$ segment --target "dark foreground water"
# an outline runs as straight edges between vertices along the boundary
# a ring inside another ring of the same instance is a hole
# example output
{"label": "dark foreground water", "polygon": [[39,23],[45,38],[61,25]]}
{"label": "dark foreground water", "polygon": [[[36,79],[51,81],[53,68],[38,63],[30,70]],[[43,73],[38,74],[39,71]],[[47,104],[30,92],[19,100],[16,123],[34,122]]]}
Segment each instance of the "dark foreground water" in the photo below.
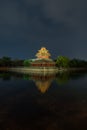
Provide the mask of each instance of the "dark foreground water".
{"label": "dark foreground water", "polygon": [[69,130],[87,130],[87,73],[85,72],[72,72],[62,73],[55,75],[39,75],[33,74],[33,75],[3,72],[0,72],[0,130]]}

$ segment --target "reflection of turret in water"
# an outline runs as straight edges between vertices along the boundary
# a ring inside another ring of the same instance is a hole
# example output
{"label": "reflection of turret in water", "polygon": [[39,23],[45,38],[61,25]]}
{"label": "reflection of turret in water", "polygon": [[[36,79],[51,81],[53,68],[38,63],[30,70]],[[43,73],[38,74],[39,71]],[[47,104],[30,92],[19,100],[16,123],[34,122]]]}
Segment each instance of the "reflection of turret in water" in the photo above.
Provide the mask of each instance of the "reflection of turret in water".
{"label": "reflection of turret in water", "polygon": [[52,81],[48,80],[50,81],[43,81],[45,82],[39,81],[35,81],[35,83],[38,89],[41,93],[45,93],[49,88],[51,84]]}
{"label": "reflection of turret in water", "polygon": [[35,84],[40,92],[43,93],[44,93],[48,90],[51,85],[52,82],[55,77],[55,75],[41,75],[33,74],[31,77],[31,78],[35,83]]}

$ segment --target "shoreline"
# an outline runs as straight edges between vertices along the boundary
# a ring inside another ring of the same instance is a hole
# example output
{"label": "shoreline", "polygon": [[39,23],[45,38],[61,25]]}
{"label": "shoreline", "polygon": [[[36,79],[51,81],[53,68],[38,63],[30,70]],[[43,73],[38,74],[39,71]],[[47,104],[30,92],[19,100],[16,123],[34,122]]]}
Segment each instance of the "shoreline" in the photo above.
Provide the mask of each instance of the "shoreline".
{"label": "shoreline", "polygon": [[46,74],[50,73],[50,74],[54,73],[58,73],[58,68],[33,68],[29,67],[31,68],[27,67],[21,67],[23,68],[18,67],[16,68],[10,68],[7,70],[14,72],[27,73],[38,73],[36,74],[41,73]]}
{"label": "shoreline", "polygon": [[6,71],[17,72],[21,73],[19,72],[26,73],[55,73],[69,71],[87,71],[87,68],[57,68],[59,67],[51,68],[47,68],[45,67],[39,68],[25,67],[0,67],[0,71]]}

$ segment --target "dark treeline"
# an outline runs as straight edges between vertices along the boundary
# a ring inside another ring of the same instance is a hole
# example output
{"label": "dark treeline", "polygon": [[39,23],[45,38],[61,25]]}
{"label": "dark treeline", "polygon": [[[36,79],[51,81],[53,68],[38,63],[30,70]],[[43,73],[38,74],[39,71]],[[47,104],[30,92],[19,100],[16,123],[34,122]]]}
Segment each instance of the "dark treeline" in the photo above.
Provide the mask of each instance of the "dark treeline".
{"label": "dark treeline", "polygon": [[14,60],[9,57],[3,56],[5,57],[0,58],[0,67],[10,67],[23,66],[24,60],[16,59],[14,59]]}
{"label": "dark treeline", "polygon": [[[56,62],[56,66],[58,67],[71,68],[87,68],[87,61],[78,59],[69,59],[68,57],[62,56],[58,56],[54,61]],[[11,57],[3,56],[5,57],[0,58],[0,67],[11,67],[24,66],[28,66],[26,67],[30,66],[30,65],[32,61],[31,59],[23,59],[25,60],[18,59],[14,59],[14,61]]]}
{"label": "dark treeline", "polygon": [[61,67],[70,68],[87,68],[87,61],[79,59],[70,59],[64,56],[58,56],[56,60],[55,59],[56,65],[57,67]]}
{"label": "dark treeline", "polygon": [[69,66],[70,67],[85,67],[86,69],[87,65],[87,61],[76,59],[72,59],[71,61],[70,59]]}

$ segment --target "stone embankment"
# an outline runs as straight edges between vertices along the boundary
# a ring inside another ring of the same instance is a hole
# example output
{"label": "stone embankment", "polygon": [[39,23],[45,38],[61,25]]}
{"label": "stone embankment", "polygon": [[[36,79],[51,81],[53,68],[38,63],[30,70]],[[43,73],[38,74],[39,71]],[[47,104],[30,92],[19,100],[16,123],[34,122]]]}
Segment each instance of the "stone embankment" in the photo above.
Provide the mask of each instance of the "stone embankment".
{"label": "stone embankment", "polygon": [[50,68],[44,67],[40,68],[26,67],[19,67],[15,68],[9,68],[9,71],[17,72],[28,73],[57,73],[58,72],[58,68],[54,67],[56,68]]}

